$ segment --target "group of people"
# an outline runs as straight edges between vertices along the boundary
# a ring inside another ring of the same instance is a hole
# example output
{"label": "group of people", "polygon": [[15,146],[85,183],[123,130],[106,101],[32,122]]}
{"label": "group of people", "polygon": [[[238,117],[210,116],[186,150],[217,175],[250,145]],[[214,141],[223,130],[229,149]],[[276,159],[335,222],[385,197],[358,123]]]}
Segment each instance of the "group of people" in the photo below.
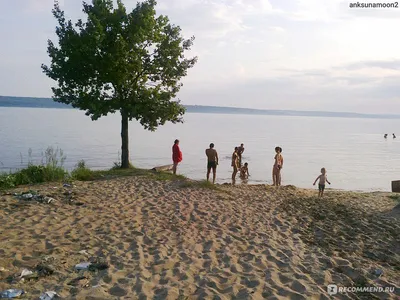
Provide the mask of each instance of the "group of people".
{"label": "group of people", "polygon": [[[249,166],[247,162],[243,164],[242,160],[242,156],[245,149],[243,143],[239,146],[234,148],[231,160],[231,165],[233,169],[232,176],[232,182],[234,183],[236,179],[237,174],[239,173],[239,175],[242,180],[246,180],[250,176],[249,171]],[[206,176],[208,182],[212,170],[213,176],[212,182],[215,183],[216,175],[216,170],[219,163],[219,158],[214,143],[211,143],[208,149],[204,150],[207,158],[207,174]],[[275,161],[273,167],[273,184],[277,186],[281,185],[281,177],[280,172],[283,166],[282,147],[276,147],[275,150],[276,154],[274,158]],[[179,146],[179,141],[180,140],[176,139],[172,148],[173,174],[176,174],[178,164],[182,161],[182,153]]]}
{"label": "group of people", "polygon": [[[394,140],[396,137],[396,135],[393,133],[392,135]],[[384,134],[384,138],[386,139],[388,135],[389,134]]]}
{"label": "group of people", "polygon": [[239,147],[235,147],[232,156],[231,161],[231,165],[233,169],[232,176],[232,182],[235,183],[237,173],[239,172],[240,176],[240,178],[244,180],[248,178],[250,176],[248,168],[248,163],[246,162],[243,166],[242,161],[242,155],[245,149],[243,142]]}
{"label": "group of people", "polygon": [[[250,176],[248,162],[242,164],[242,155],[245,149],[243,143],[239,146],[234,148],[231,160],[231,165],[233,169],[232,176],[232,183],[235,184],[237,173],[239,172],[241,180],[246,180]],[[211,143],[205,151],[207,159],[207,170],[206,177],[208,182],[212,170],[213,173],[212,183],[215,184],[216,174],[216,170],[219,163],[219,158],[214,143]],[[274,162],[272,170],[273,186],[281,186],[281,169],[282,171],[284,161],[281,147],[275,147],[275,151]],[[172,150],[173,168],[173,174],[176,174],[178,164],[182,161],[182,153],[179,147],[179,140],[175,140]],[[318,180],[319,182],[318,186],[319,190],[319,197],[322,197],[325,189],[325,182],[330,183],[327,178],[326,169],[322,167],[321,173],[314,182],[314,186]]]}

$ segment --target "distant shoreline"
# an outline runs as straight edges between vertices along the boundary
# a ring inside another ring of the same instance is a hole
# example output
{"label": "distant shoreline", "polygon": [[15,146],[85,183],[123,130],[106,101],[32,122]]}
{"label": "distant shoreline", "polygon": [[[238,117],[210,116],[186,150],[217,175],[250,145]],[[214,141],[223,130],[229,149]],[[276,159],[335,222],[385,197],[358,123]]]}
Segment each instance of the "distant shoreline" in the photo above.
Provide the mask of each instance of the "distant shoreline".
{"label": "distant shoreline", "polygon": [[[197,113],[220,114],[231,114],[254,115],[294,116],[317,117],[357,118],[380,119],[400,119],[400,115],[376,114],[368,114],[344,112],[305,111],[285,110],[277,110],[255,109],[248,108],[226,107],[213,106],[191,105],[184,105],[187,113]],[[32,108],[47,108],[70,109],[75,109],[72,106],[55,102],[50,98],[19,97],[9,96],[0,96],[0,107]]]}

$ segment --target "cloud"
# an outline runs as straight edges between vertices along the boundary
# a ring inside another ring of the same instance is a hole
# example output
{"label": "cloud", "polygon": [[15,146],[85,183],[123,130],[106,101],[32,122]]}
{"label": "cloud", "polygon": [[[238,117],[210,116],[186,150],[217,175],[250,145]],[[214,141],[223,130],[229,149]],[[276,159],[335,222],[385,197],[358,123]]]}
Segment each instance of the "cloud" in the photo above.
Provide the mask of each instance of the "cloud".
{"label": "cloud", "polygon": [[[196,39],[189,56],[197,55],[199,60],[195,67],[189,71],[179,97],[187,104],[228,105],[264,108],[314,110],[359,111],[370,110],[370,112],[400,110],[398,83],[400,79],[400,42],[392,35],[400,24],[400,9],[358,9],[348,7],[353,0],[332,0],[328,1],[312,0],[158,0],[157,13],[167,15],[173,23],[180,26],[185,37],[194,35]],[[53,0],[16,0],[12,1],[0,1],[0,9],[9,12],[0,21],[0,39],[8,41],[2,49],[0,60],[0,90],[5,94],[20,95],[20,90],[27,96],[51,96],[51,82],[41,73],[40,64],[48,59],[46,52],[46,40],[54,37],[55,22],[50,11],[53,6]],[[75,20],[81,16],[82,2],[77,0],[63,2],[66,15]],[[137,0],[123,0],[129,10],[136,6]],[[21,85],[21,78],[29,77],[29,84]]]}
{"label": "cloud", "polygon": [[[43,13],[47,13],[49,14],[54,6],[54,0],[23,0],[23,2],[25,6],[25,12],[29,14]],[[64,7],[64,0],[57,0],[60,5],[60,7]],[[20,1],[22,0],[18,0],[16,1]]]}
{"label": "cloud", "polygon": [[368,61],[362,61],[353,63],[346,66],[345,65],[345,69],[351,70],[355,70],[369,68],[376,68],[400,71],[400,59],[391,59],[393,60],[381,61],[376,60]]}
{"label": "cloud", "polygon": [[390,67],[391,63],[397,64],[399,61],[364,61],[357,64],[344,65],[327,70],[320,69],[298,70],[285,69],[277,70],[280,74],[279,76],[254,79],[241,78],[237,77],[233,78],[231,83],[226,82],[222,85],[200,85],[188,95],[188,90],[183,90],[182,96],[186,96],[191,102],[185,101],[183,103],[210,105],[214,103],[220,103],[226,99],[223,105],[255,108],[276,109],[319,110],[387,113],[391,113],[400,107],[400,71],[389,77],[381,76],[375,73],[366,73],[355,75],[357,71],[363,70],[367,67],[374,68],[378,65]]}

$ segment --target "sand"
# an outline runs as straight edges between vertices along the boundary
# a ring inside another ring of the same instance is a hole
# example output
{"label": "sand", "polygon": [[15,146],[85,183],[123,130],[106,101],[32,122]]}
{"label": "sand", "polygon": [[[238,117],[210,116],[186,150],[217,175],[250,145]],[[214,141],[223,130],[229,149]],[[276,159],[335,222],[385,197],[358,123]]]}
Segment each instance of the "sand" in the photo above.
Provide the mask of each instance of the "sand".
{"label": "sand", "polygon": [[[92,182],[74,182],[74,187],[66,188],[57,183],[14,189],[12,193],[33,189],[57,199],[49,204],[32,202],[17,199],[11,195],[0,195],[0,289],[21,288],[28,293],[22,298],[37,299],[42,292],[52,290],[65,299],[333,299],[400,299],[400,214],[397,201],[388,197],[391,193],[360,193],[328,191],[323,199],[318,199],[314,191],[285,186],[278,189],[268,186],[220,185],[215,190],[179,181],[157,181],[143,177],[125,177]],[[332,283],[343,286],[381,286],[397,288],[394,293],[368,294],[352,293],[329,296],[325,287]],[[21,273],[22,269],[34,269],[39,263],[55,270],[52,275],[22,281],[11,277]],[[97,260],[109,263],[109,269],[96,271],[75,271],[74,266],[78,263]],[[74,284],[70,282],[80,277]]]}

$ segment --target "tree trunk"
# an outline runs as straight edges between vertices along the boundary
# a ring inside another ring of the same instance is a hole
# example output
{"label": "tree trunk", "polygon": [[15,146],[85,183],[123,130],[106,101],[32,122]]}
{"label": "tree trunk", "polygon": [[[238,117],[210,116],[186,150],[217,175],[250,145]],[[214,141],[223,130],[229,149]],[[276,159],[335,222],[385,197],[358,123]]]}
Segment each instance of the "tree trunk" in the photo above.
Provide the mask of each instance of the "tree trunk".
{"label": "tree trunk", "polygon": [[127,114],[122,111],[121,112],[121,118],[122,116],[121,125],[121,137],[122,141],[121,152],[122,150],[121,157],[121,167],[124,168],[128,168],[130,167],[129,160],[129,145],[128,124],[128,118]]}

